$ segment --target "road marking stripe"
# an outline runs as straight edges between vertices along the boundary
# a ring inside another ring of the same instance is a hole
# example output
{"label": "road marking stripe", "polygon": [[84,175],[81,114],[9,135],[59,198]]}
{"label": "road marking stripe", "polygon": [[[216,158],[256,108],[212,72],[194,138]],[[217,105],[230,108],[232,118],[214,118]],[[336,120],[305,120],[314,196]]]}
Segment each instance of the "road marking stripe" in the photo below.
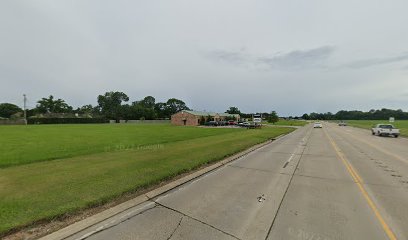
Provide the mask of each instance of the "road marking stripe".
{"label": "road marking stripe", "polygon": [[336,153],[346,167],[352,177],[358,186],[360,190],[367,202],[370,207],[373,211],[380,223],[383,229],[387,235],[390,240],[397,240],[396,236],[395,235],[380,213],[378,209],[366,190],[362,184],[363,182],[361,178],[358,174],[357,172],[346,158],[332,138],[329,135],[326,130],[324,130],[325,134],[329,140],[334,149],[335,149]]}

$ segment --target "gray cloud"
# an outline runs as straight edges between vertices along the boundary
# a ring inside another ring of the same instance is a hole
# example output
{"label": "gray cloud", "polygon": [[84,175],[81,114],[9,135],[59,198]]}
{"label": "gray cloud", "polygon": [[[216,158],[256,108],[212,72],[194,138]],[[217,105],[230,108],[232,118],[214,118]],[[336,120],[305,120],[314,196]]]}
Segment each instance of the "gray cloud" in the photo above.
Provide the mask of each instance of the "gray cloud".
{"label": "gray cloud", "polygon": [[[34,107],[37,100],[50,94],[63,99],[75,107],[90,103],[95,105],[97,96],[107,91],[125,91],[132,100],[138,100],[147,95],[155,96],[158,101],[164,101],[172,97],[183,99],[192,109],[224,112],[229,106],[237,106],[244,112],[276,110],[281,115],[294,115],[312,111],[323,112],[345,109],[366,109],[386,107],[406,108],[406,98],[389,102],[383,99],[392,99],[408,89],[407,73],[408,67],[407,54],[408,28],[406,28],[408,0],[395,0],[390,4],[384,1],[374,4],[370,0],[352,1],[331,1],[329,5],[320,0],[300,1],[295,5],[290,1],[210,1],[206,0],[190,1],[181,0],[135,1],[123,0],[111,1],[89,0],[0,1],[0,102],[10,102],[22,105],[22,93],[28,94],[30,107]],[[374,92],[382,92],[380,100]],[[364,71],[354,71],[365,66]]]}
{"label": "gray cloud", "polygon": [[327,66],[327,61],[334,51],[336,49],[331,46],[323,46],[321,47],[304,50],[296,50],[281,54],[277,54],[270,56],[258,56],[246,53],[245,50],[233,51],[218,50],[209,53],[210,58],[220,61],[235,65],[254,66],[252,67],[265,68],[275,70],[282,70],[287,71],[318,68]]}
{"label": "gray cloud", "polygon": [[238,51],[234,51],[217,50],[209,53],[208,52],[208,57],[217,61],[220,61],[229,63],[234,65],[238,65],[245,64],[249,62],[250,62],[250,56],[244,53],[243,50]]}
{"label": "gray cloud", "polygon": [[328,58],[331,56],[335,49],[334,47],[330,46],[323,46],[317,48],[305,50],[298,50],[292,51],[288,53],[274,56],[270,57],[263,57],[258,59],[259,62],[268,65],[270,68],[275,69],[291,70],[300,69],[320,67],[324,67],[327,63]]}
{"label": "gray cloud", "polygon": [[387,64],[396,63],[408,60],[408,53],[405,53],[398,56],[385,58],[375,58],[359,60],[346,65],[347,67],[354,68],[364,68],[379,65]]}

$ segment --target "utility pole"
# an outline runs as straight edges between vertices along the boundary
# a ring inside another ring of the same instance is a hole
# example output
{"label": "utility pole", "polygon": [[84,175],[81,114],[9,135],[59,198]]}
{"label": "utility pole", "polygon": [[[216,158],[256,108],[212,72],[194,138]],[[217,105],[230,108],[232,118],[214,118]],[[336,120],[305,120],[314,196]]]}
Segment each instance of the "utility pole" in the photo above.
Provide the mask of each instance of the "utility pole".
{"label": "utility pole", "polygon": [[23,108],[24,112],[24,119],[25,125],[27,125],[27,121],[26,108],[26,103],[27,101],[26,94],[23,94],[24,100]]}

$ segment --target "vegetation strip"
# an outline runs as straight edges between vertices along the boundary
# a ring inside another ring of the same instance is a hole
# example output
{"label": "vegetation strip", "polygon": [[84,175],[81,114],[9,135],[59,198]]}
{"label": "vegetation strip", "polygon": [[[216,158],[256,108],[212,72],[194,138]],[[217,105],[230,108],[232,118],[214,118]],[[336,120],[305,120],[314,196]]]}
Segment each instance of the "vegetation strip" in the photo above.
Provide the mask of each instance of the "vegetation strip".
{"label": "vegetation strip", "polygon": [[[371,129],[374,125],[382,123],[389,123],[388,120],[350,120],[346,121],[348,125],[361,128],[367,129]],[[395,127],[400,129],[401,135],[402,136],[408,137],[408,120],[396,120],[396,121],[392,123]]]}
{"label": "vegetation strip", "polygon": [[[220,134],[200,137],[200,128],[191,128],[195,130],[190,132],[195,138],[164,143],[161,148],[146,148],[128,149],[64,158],[51,161],[42,161],[0,169],[0,231],[4,234],[13,229],[46,219],[50,220],[68,213],[74,213],[86,208],[105,203],[125,193],[136,191],[141,188],[153,185],[182,173],[193,170],[204,164],[210,163],[224,158],[256,144],[294,130],[289,128],[266,128],[254,130],[247,130],[233,129]],[[175,134],[182,128],[167,126],[175,131],[169,130],[168,134]]]}

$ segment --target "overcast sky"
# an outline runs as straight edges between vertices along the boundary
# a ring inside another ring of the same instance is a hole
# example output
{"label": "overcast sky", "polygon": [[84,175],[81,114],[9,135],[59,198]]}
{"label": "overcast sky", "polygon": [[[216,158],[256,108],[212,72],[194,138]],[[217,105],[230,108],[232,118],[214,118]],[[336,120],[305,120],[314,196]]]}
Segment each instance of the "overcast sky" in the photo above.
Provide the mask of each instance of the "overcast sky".
{"label": "overcast sky", "polygon": [[341,109],[354,110],[366,110],[386,107],[408,111],[408,1],[404,0],[349,0],[334,1],[322,0],[246,0],[138,0],[91,0],[26,0],[2,0],[0,6],[0,102],[10,102],[21,106],[23,92],[28,95],[29,107],[34,107],[37,100],[51,94],[75,107],[87,104],[96,105],[97,96],[108,91],[124,91],[133,102],[151,94],[158,101],[164,101],[172,97],[183,99],[193,110],[224,111],[230,106],[238,106],[243,112],[277,111],[279,115],[286,116],[314,112],[336,112]]}

